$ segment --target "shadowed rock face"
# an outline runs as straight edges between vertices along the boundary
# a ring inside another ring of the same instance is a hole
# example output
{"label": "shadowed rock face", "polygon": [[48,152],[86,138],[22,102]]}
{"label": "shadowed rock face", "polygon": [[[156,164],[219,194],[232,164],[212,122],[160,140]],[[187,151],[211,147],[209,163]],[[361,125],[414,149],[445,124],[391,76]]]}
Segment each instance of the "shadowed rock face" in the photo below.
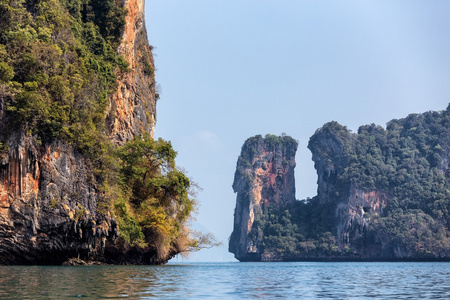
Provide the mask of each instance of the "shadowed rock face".
{"label": "shadowed rock face", "polygon": [[[14,132],[7,141],[8,151],[0,155],[0,264],[60,264],[73,257],[91,261],[97,260],[109,263],[157,263],[166,262],[165,258],[157,259],[155,253],[140,253],[114,244],[119,235],[116,222],[102,205],[104,195],[95,183],[93,169],[88,160],[66,143],[56,140],[42,143],[22,132]],[[128,12],[124,34],[118,51],[128,62],[130,71],[118,78],[117,91],[110,98],[110,103],[107,113],[106,126],[111,140],[119,145],[144,132],[153,133],[156,117],[156,104],[153,57],[147,39],[144,21],[144,0],[127,0],[124,4]],[[0,118],[3,118],[4,103],[0,103]],[[0,137],[5,131],[0,129]]]}
{"label": "shadowed rock face", "polygon": [[237,195],[234,217],[234,229],[229,242],[229,251],[233,253],[238,260],[253,261],[259,261],[261,256],[260,241],[257,235],[251,235],[252,230],[258,232],[258,224],[254,222],[256,217],[269,207],[282,208],[295,200],[295,180],[294,176],[295,160],[295,155],[297,148],[297,142],[291,138],[286,136],[281,137],[271,136],[256,136],[247,140],[242,148],[237,165],[233,186],[234,191]]}
{"label": "shadowed rock face", "polygon": [[113,242],[118,236],[116,221],[107,214],[98,214],[97,205],[102,196],[93,182],[91,168],[85,159],[66,144],[56,141],[39,147],[32,138],[14,134],[10,139],[9,148],[9,153],[2,161],[0,175],[0,264],[61,264],[69,257],[79,256],[85,259],[96,260],[103,259],[104,249],[107,242]]}
{"label": "shadowed rock face", "polygon": [[361,188],[352,183],[352,180],[342,179],[344,171],[349,165],[347,154],[348,148],[352,147],[352,142],[355,138],[355,135],[351,133],[344,127],[336,123],[332,122],[322,128],[318,129],[314,135],[310,139],[309,147],[312,153],[312,159],[318,175],[317,186],[318,184],[317,193],[318,200],[321,205],[330,204],[334,206],[333,226],[337,244],[341,250],[357,238],[363,237],[368,231],[370,220],[365,216],[369,212],[373,214],[381,215],[391,196],[388,192],[381,190]]}

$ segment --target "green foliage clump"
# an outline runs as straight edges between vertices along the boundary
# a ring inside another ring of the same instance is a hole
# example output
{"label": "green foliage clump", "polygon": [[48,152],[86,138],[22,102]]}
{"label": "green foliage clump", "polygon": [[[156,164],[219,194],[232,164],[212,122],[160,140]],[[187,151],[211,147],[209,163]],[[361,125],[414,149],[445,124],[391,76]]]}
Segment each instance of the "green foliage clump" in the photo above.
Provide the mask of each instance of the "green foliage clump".
{"label": "green foliage clump", "polygon": [[291,137],[284,134],[280,136],[270,134],[266,134],[264,138],[260,135],[255,136],[247,139],[242,148],[240,159],[243,161],[249,162],[253,160],[253,159],[260,151],[265,150],[260,147],[266,147],[266,151],[273,151],[277,147],[281,148],[291,144],[296,149],[298,142]]}
{"label": "green foliage clump", "polygon": [[266,134],[264,138],[264,143],[270,152],[271,151],[277,147],[283,147],[288,145],[289,144],[296,145],[299,143],[291,137],[284,134],[280,136],[278,136],[270,134]]}
{"label": "green foliage clump", "polygon": [[140,226],[138,225],[136,220],[130,211],[129,205],[127,205],[127,201],[122,198],[118,198],[114,206],[114,211],[117,218],[118,223],[120,231],[120,235],[122,239],[131,246],[136,246],[145,247],[145,237]]}
{"label": "green foliage clump", "polygon": [[412,254],[417,257],[428,258],[442,258],[447,256],[450,251],[450,234],[447,225],[442,219],[433,217],[418,209],[411,209],[404,211],[401,209],[397,209],[388,213],[388,216],[377,219],[373,226],[375,231],[383,238],[385,243],[391,245],[400,245],[405,253]]}
{"label": "green foliage clump", "polygon": [[450,110],[441,112],[429,112],[422,114],[413,114],[404,119],[389,121],[386,129],[373,124],[360,127],[357,135],[348,134],[348,138],[341,143],[343,145],[352,144],[339,152],[340,161],[335,159],[337,176],[342,182],[351,183],[360,188],[368,190],[382,190],[393,196],[387,211],[398,209],[414,210],[419,209],[433,217],[445,220],[449,219],[450,179],[447,163],[450,151],[450,140],[449,136],[450,122]]}
{"label": "green foliage clump", "polygon": [[123,5],[112,0],[103,1],[81,0],[70,1],[44,0],[40,1],[22,0],[1,0],[0,5],[0,88],[0,97],[6,107],[4,119],[8,124],[8,130],[20,128],[44,141],[59,139],[70,142],[84,153],[91,152],[103,142],[104,122],[108,95],[114,90],[117,74],[126,69],[126,64],[114,51],[120,40],[120,36],[124,26],[126,12]]}
{"label": "green foliage clump", "polygon": [[294,260],[300,257],[316,257],[339,256],[339,250],[336,244],[336,240],[332,233],[333,232],[332,205],[319,205],[317,197],[306,201],[299,201],[281,209],[274,207],[267,208],[262,212],[256,215],[249,236],[253,241],[261,246],[261,252],[264,253],[274,254],[284,260]]}
{"label": "green foliage clump", "polygon": [[175,165],[176,153],[169,142],[160,139],[156,141],[147,135],[142,135],[127,143],[118,150],[118,156],[120,160],[120,184],[122,192],[125,197],[118,200],[115,205],[115,213],[118,218],[121,235],[129,244],[143,247],[149,245],[157,249],[159,257],[163,257],[174,248],[178,252],[187,251],[190,242],[189,233],[186,224],[196,205],[195,201],[191,196],[191,183],[184,173],[177,169]]}

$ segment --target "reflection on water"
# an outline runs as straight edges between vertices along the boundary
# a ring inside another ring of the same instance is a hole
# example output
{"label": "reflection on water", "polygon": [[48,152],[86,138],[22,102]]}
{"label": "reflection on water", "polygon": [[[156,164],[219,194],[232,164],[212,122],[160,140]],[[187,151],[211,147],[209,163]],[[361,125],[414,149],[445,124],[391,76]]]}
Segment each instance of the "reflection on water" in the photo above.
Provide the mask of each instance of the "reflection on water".
{"label": "reflection on water", "polygon": [[84,267],[0,266],[0,299],[59,299],[77,297],[85,297],[91,299],[150,299],[154,298],[165,299],[240,299],[244,298],[267,299],[279,298],[330,299],[346,299],[377,298],[387,299],[434,298],[450,299],[450,263],[222,263],[214,264],[197,264],[154,266],[92,266]]}

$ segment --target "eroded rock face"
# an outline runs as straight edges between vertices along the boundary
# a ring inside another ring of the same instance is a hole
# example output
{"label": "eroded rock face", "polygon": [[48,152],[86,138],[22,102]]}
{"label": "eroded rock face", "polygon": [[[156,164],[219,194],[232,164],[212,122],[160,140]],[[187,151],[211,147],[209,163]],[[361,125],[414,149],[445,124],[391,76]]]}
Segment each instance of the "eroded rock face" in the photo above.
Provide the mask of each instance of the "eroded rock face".
{"label": "eroded rock face", "polygon": [[50,144],[39,146],[33,138],[17,134],[10,137],[9,152],[2,159],[0,172],[0,239],[2,243],[0,249],[0,264],[61,264],[69,257],[79,256],[91,260],[103,260],[104,249],[107,242],[113,242],[118,236],[116,221],[108,214],[98,212],[97,205],[102,196],[93,182],[92,171],[86,160],[69,146],[56,140]]}
{"label": "eroded rock face", "polygon": [[156,120],[156,103],[154,69],[154,62],[151,50],[148,41],[144,18],[144,0],[126,0],[125,5],[127,12],[125,28],[121,43],[118,50],[119,54],[123,56],[128,63],[131,71],[121,75],[117,82],[117,90],[111,98],[110,105],[107,117],[107,125],[110,137],[117,144],[122,144],[131,139],[136,135],[144,132],[148,132],[153,136],[154,128]]}
{"label": "eroded rock face", "polygon": [[334,206],[333,226],[337,244],[340,250],[342,250],[357,238],[364,238],[368,232],[370,221],[370,216],[382,214],[391,196],[386,191],[378,190],[363,189],[353,184],[351,180],[343,175],[346,169],[349,165],[348,149],[352,146],[352,141],[356,139],[356,135],[351,133],[342,126],[334,122],[331,122],[318,130],[311,138],[309,145],[318,177],[317,184],[317,196],[321,205],[330,204]]}
{"label": "eroded rock face", "polygon": [[267,208],[272,207],[280,209],[295,200],[295,180],[294,176],[295,160],[295,155],[298,143],[290,137],[263,136],[256,136],[247,140],[242,148],[241,154],[238,161],[233,186],[234,191],[237,195],[234,217],[234,228],[230,238],[229,251],[233,253],[238,260],[253,261],[259,261],[261,254],[260,239],[258,234],[252,234],[258,231],[258,225],[255,221]]}
{"label": "eroded rock face", "polygon": [[[350,185],[349,192],[349,196],[337,202],[334,217],[335,221],[334,226],[334,232],[339,249],[343,250],[354,241],[359,238],[367,239],[372,216],[377,216],[382,214],[384,209],[388,203],[390,195],[385,192],[375,190],[367,191]],[[372,242],[371,249],[365,249],[370,251],[370,256],[374,256],[373,246],[377,247]],[[360,253],[360,254],[369,256],[369,253]],[[383,255],[379,252],[374,255]]]}

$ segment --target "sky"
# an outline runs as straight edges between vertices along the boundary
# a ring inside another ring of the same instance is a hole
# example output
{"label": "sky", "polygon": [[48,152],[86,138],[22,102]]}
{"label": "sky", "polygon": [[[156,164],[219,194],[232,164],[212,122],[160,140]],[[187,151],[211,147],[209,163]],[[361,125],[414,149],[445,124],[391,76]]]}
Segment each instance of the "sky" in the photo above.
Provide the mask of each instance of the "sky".
{"label": "sky", "polygon": [[150,43],[153,47],[156,69],[156,79],[161,97],[157,105],[157,120],[155,136],[171,141],[174,149],[178,151],[177,165],[185,169],[188,175],[203,188],[196,197],[200,204],[193,227],[214,234],[223,246],[194,253],[188,258],[175,257],[173,261],[235,261],[233,255],[228,252],[228,239],[233,229],[233,217],[236,199],[232,186],[236,164],[242,146],[246,139],[258,134],[290,135],[300,143],[296,157],[296,199],[304,199],[317,195],[317,177],[307,144],[314,132],[329,121],[337,121],[356,133],[359,126],[372,123],[385,126],[389,120],[402,118],[412,113],[446,109],[450,98],[450,1],[444,0],[378,0],[374,1],[350,0],[150,0],[145,3],[145,19]]}

